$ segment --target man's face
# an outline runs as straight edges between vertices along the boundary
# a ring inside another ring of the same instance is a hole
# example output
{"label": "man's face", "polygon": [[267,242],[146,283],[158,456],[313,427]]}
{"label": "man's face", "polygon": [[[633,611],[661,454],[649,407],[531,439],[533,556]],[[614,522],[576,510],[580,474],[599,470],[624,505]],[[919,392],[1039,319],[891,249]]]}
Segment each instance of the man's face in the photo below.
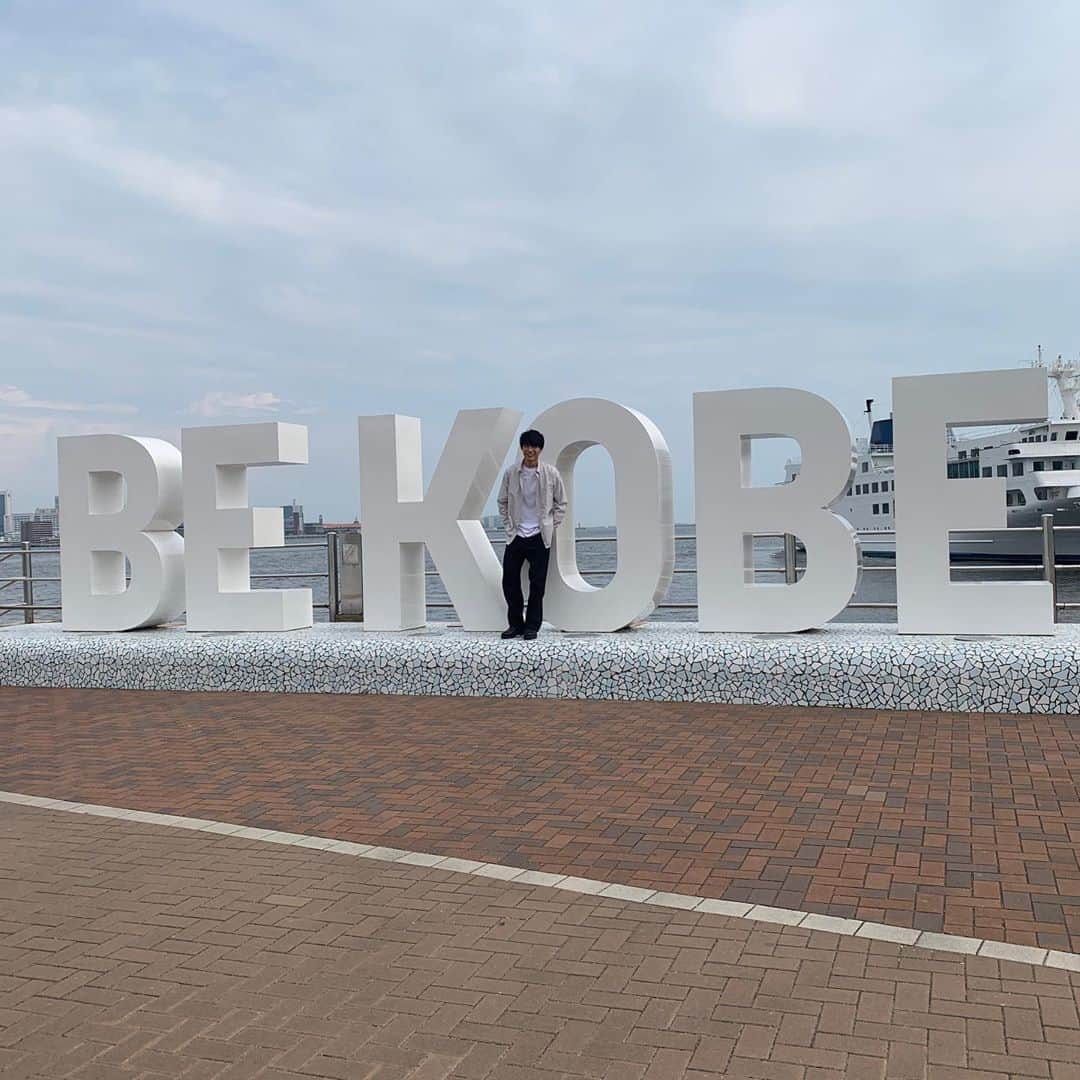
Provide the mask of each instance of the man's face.
{"label": "man's face", "polygon": [[533,468],[537,467],[541,451],[539,447],[526,445],[521,447],[523,462],[526,467]]}

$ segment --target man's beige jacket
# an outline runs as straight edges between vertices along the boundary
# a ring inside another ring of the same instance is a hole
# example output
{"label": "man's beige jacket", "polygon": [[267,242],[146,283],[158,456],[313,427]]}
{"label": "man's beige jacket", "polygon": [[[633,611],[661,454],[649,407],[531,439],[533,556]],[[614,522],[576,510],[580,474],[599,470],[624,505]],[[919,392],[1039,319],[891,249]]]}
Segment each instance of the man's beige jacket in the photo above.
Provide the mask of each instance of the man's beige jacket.
{"label": "man's beige jacket", "polygon": [[[555,530],[564,520],[567,505],[564,487],[560,473],[554,466],[541,461],[538,465],[538,511],[541,534],[545,547],[550,548]],[[521,487],[521,476],[522,462],[519,460],[504,472],[498,497],[498,507],[509,543],[516,537],[518,525],[523,520],[523,503]]]}

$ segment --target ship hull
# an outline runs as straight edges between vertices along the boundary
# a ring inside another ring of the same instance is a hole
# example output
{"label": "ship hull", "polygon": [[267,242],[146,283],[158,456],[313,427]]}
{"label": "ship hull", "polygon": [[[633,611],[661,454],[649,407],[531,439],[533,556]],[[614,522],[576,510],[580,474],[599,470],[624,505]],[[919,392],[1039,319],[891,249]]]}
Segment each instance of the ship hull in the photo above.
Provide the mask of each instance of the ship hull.
{"label": "ship hull", "polygon": [[[1074,498],[1063,498],[1055,500],[1046,500],[1035,506],[1007,508],[1008,528],[999,530],[950,532],[950,553],[952,561],[1026,565],[1039,564],[1042,560],[1042,516],[1052,514],[1054,518],[1055,561],[1059,563],[1080,564],[1080,501]],[[890,529],[869,529],[856,527],[863,555],[872,558],[895,558],[895,533]]]}
{"label": "ship hull", "polygon": [[[976,562],[990,564],[1012,564],[1029,565],[1042,563],[1042,531],[1016,528],[997,531],[955,532],[950,535],[950,557],[953,562]],[[895,536],[869,533],[859,533],[860,547],[864,557],[888,559],[895,559]],[[1055,561],[1060,563],[1080,564],[1080,531],[1055,530]]]}

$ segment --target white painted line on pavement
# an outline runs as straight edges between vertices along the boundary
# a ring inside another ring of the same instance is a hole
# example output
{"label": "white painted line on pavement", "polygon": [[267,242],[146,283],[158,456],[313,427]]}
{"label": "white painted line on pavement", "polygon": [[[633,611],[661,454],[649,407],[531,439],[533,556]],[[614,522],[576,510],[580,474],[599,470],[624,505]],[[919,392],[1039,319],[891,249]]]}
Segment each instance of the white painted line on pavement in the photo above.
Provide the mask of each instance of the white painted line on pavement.
{"label": "white painted line on pavement", "polygon": [[1080,972],[1080,954],[914,929],[771,906],[748,904],[688,894],[656,891],[601,881],[429,853],[407,851],[393,847],[358,844],[339,839],[249,827],[238,824],[52,799],[0,790],[0,802],[128,822],[151,824],[261,842],[266,842],[401,864],[421,869],[432,869],[533,886],[548,887],[609,900],[656,906],[822,932],[880,940],[901,945],[1064,969]]}

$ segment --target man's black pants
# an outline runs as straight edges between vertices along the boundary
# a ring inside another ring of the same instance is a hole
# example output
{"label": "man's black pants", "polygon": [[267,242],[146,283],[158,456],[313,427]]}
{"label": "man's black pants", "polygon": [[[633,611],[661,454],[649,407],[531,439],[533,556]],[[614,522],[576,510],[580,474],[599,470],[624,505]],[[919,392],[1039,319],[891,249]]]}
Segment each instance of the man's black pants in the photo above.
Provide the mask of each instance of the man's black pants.
{"label": "man's black pants", "polygon": [[[508,627],[517,631],[539,632],[543,616],[543,602],[550,551],[544,544],[541,533],[528,538],[517,536],[507,546],[504,552],[502,586],[508,609]],[[521,567],[526,560],[529,565],[529,592],[528,605],[523,617],[524,598],[521,586]]]}

